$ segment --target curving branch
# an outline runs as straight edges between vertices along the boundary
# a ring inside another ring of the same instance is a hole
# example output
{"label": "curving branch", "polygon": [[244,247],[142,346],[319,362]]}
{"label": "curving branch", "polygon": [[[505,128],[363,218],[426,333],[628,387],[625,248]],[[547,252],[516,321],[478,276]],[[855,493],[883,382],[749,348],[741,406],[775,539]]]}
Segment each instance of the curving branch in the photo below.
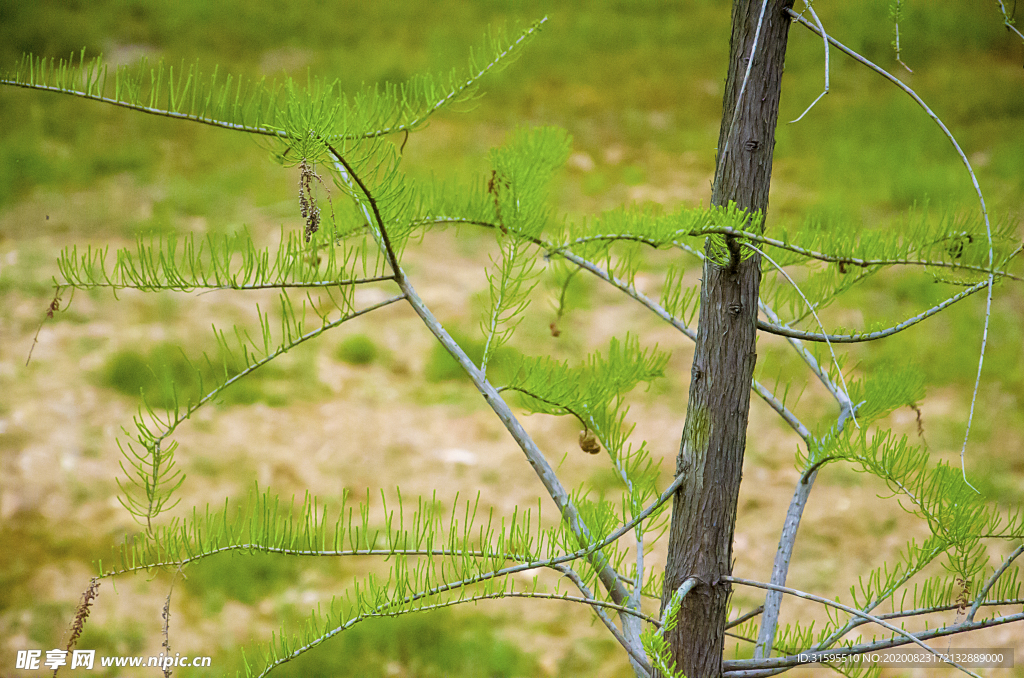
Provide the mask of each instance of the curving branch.
{"label": "curving branch", "polygon": [[936,305],[930,309],[889,328],[869,332],[852,334],[832,334],[811,332],[794,329],[780,322],[776,317],[772,323],[760,320],[756,321],[758,329],[772,334],[806,341],[836,343],[857,343],[877,340],[894,335],[917,324],[975,293],[988,287],[988,280],[978,283]]}
{"label": "curving branch", "polygon": [[[828,41],[824,39],[824,64],[825,68],[824,85],[824,89],[814,101],[795,119],[790,121],[790,125],[796,123],[803,119],[807,114],[830,90],[830,53]],[[823,26],[819,18],[813,9],[812,0],[804,0],[805,7],[805,11],[809,12],[820,30],[822,35],[826,35]]]}
{"label": "curving branch", "polygon": [[[272,125],[236,123],[218,119],[204,114],[210,106],[223,106],[232,96],[234,87],[229,76],[219,97],[211,91],[198,98],[199,74],[195,69],[189,71],[187,77],[180,71],[176,85],[172,66],[167,83],[169,109],[156,106],[157,90],[163,86],[163,64],[154,78],[154,89],[149,96],[149,105],[121,97],[122,92],[126,95],[136,94],[128,84],[123,87],[115,74],[115,93],[113,97],[104,95],[107,79],[107,69],[94,60],[87,66],[81,63],[82,89],[75,89],[70,83],[74,54],[70,62],[47,66],[45,59],[28,62],[29,80],[24,80],[20,71],[13,76],[0,78],[0,85],[4,85],[69,95],[147,114],[198,123],[219,128],[282,139],[289,138],[289,134],[283,129]],[[451,87],[450,91],[429,105],[414,118],[406,122],[356,134],[331,135],[330,139],[346,139],[351,140],[370,139],[395,133],[408,132],[422,125],[434,113],[457,100],[473,88],[482,77],[505,61],[548,21],[545,16],[522,32],[519,37],[461,82]],[[267,90],[260,82],[256,87],[260,105],[268,97],[277,98],[279,90]],[[250,93],[240,79],[234,99],[236,108],[240,106],[239,100]],[[57,84],[41,84],[37,78],[57,77]],[[189,106],[189,111],[197,111],[197,105],[201,107],[199,113],[176,110],[180,106]],[[215,82],[217,73],[215,68],[213,76]],[[84,49],[81,56],[84,62]]]}
{"label": "curving branch", "polygon": [[1016,28],[1014,19],[1007,13],[1003,0],[996,0],[1004,20],[1004,25],[1007,29],[1009,31],[1017,35],[1022,40],[1024,40],[1024,34]]}
{"label": "curving branch", "polygon": [[[911,97],[939,127],[952,145],[969,175],[977,196],[986,229],[988,248],[987,289],[986,306],[982,340],[975,383],[963,443],[960,454],[961,465],[964,481],[968,483],[964,458],[971,430],[987,344],[990,322],[995,271],[993,266],[994,256],[992,229],[985,199],[972,166],[969,160],[956,139],[946,126],[914,90],[894,76],[836,40],[794,13],[791,9],[787,9],[788,13],[802,25],[818,34],[852,58],[883,76]],[[1008,21],[1004,9],[1004,18]]]}

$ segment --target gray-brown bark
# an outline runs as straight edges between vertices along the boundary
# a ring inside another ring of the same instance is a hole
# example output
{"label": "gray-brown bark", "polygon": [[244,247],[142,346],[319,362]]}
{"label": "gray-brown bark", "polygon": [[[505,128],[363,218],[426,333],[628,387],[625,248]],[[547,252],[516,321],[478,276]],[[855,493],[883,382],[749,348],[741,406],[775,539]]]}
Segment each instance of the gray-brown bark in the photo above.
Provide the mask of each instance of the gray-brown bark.
{"label": "gray-brown bark", "polygon": [[[687,478],[676,495],[673,510],[663,604],[689,576],[699,581],[682,602],[677,629],[667,635],[677,667],[689,678],[720,677],[729,586],[718,579],[731,573],[733,536],[745,443],[751,383],[756,357],[756,323],[760,276],[760,257],[730,239],[723,246],[709,243],[702,284],[700,312],[687,415],[676,471]],[[732,204],[763,216],[767,209],[781,79],[790,19],[784,12],[794,0],[734,0],[730,55],[712,205]],[[743,86],[751,53],[754,61]]]}

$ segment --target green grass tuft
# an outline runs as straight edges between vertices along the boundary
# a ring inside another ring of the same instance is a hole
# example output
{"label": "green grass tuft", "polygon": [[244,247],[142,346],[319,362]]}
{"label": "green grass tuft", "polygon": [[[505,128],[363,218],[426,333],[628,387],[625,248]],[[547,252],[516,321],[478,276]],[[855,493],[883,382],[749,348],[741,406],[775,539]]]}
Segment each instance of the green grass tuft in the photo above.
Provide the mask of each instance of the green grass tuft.
{"label": "green grass tuft", "polygon": [[146,355],[130,349],[119,351],[111,356],[104,368],[103,381],[109,387],[125,395],[142,396],[151,407],[158,408],[172,408],[176,402],[181,405],[199,400],[201,394],[199,374],[186,357],[176,346],[164,343],[156,346]]}
{"label": "green grass tuft", "polygon": [[367,365],[373,363],[377,358],[379,353],[376,345],[370,337],[364,334],[355,334],[347,337],[339,344],[334,355],[341,361],[351,365]]}
{"label": "green grass tuft", "polygon": [[[175,345],[163,342],[144,353],[131,349],[121,350],[110,356],[100,371],[102,384],[124,395],[144,398],[148,406],[159,409],[172,409],[176,403],[181,407],[197,402],[227,378],[237,375],[241,369],[229,360],[225,368],[218,358],[212,358],[212,365],[203,357],[191,358]],[[280,358],[274,363],[261,367],[221,392],[217,401],[230,405],[262,402],[274,407],[283,406],[298,399],[315,399],[324,395],[324,387],[315,376],[314,353],[295,349],[290,357]]]}
{"label": "green grass tuft", "polygon": [[[434,383],[459,380],[467,377],[461,366],[457,362],[440,343],[435,343],[431,350],[424,368],[424,377],[427,382]],[[479,366],[484,355],[485,344],[483,340],[469,337],[457,331],[451,333],[453,338],[459,344],[474,363]],[[507,346],[502,346],[490,358],[488,366],[488,376],[492,382],[502,382],[503,370],[503,365],[509,357],[515,354],[515,349]]]}

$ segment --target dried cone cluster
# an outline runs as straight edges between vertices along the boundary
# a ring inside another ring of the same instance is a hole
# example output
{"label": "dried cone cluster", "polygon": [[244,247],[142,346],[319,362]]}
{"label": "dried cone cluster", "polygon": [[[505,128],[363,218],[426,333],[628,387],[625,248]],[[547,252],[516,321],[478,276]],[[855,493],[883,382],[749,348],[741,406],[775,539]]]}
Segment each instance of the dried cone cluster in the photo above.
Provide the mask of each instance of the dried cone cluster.
{"label": "dried cone cluster", "polygon": [[320,211],[313,193],[313,187],[312,183],[314,179],[320,181],[320,177],[315,172],[312,166],[304,158],[299,166],[300,171],[299,192],[299,200],[301,215],[306,220],[305,239],[307,243],[311,240],[313,234],[319,230],[320,222]]}
{"label": "dried cone cluster", "polygon": [[580,432],[579,441],[580,448],[585,452],[589,454],[596,454],[601,451],[601,447],[593,433],[587,430],[585,430]]}

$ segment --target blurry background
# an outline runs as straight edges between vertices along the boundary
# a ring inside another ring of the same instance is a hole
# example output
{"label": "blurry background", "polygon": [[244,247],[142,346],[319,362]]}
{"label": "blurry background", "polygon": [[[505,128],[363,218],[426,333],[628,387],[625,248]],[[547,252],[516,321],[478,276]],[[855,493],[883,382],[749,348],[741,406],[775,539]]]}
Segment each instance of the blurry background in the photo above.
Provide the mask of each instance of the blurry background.
{"label": "blurry background", "polygon": [[[70,309],[42,327],[31,363],[24,362],[53,294],[56,252],[67,245],[125,247],[140,233],[233,232],[247,227],[264,247],[276,243],[281,228],[300,229],[296,171],[271,163],[266,150],[240,135],[48,94],[5,88],[0,93],[0,676],[11,675],[16,650],[58,648],[97,558],[110,563],[115,545],[139,529],[116,501],[119,454],[115,439],[139,406],[138,389],[174,380],[186,391],[178,347],[192,358],[216,348],[209,325],[254,327],[254,304],[272,305],[273,295],[76,294]],[[409,174],[486,182],[487,152],[518,124],[565,126],[574,138],[573,154],[555,189],[557,209],[572,219],[630,202],[693,206],[708,203],[728,50],[730,2],[593,1],[588,3],[510,2],[193,2],[0,0],[0,70],[13,69],[23,52],[62,58],[83,48],[115,65],[159,58],[252,77],[335,76],[347,87],[462,67],[489,25],[516,28],[548,15],[549,21],[515,64],[482,80],[480,100],[442,113],[408,141],[402,161]],[[436,496],[445,513],[458,493],[502,514],[535,504],[542,489],[515,446],[408,310],[394,306],[297,349],[179,429],[179,462],[188,475],[180,508],[243,498],[256,482],[287,497],[310,490],[337,508],[342,492]],[[833,49],[830,93],[799,123],[779,126],[768,228],[819,218],[883,228],[914,206],[965,214],[977,208],[968,176],[942,133],[907,96]],[[970,157],[995,219],[1019,224],[1024,210],[1024,46],[1004,29],[994,2],[909,2],[900,29],[904,70],[895,62],[887,1],[814,4],[829,32],[913,86],[952,130]],[[624,657],[586,611],[565,604],[502,602],[364,624],[280,675],[483,676],[624,675]],[[215,672],[240,669],[239,646],[263,640],[378,564],[223,557],[189,569],[174,591],[172,651],[213,657]],[[801,532],[791,586],[837,596],[927,528],[902,512],[878,481],[832,466],[821,474]],[[673,467],[688,386],[690,345],[616,293],[580,276],[569,291],[580,309],[562,319],[559,339],[547,330],[555,312],[540,299],[514,342],[517,351],[575,357],[629,330],[673,353],[668,377],[635,398],[636,440],[648,439],[667,477]],[[862,370],[908,360],[921,365],[930,389],[920,412],[897,411],[889,423],[940,458],[957,464],[979,352],[984,304],[980,294],[893,340],[845,349]],[[998,285],[968,464],[971,481],[994,502],[1017,506],[1024,490],[1024,295],[1018,282]],[[793,456],[798,440],[755,398],[736,538],[737,574],[766,580],[794,479]],[[464,229],[433,232],[409,251],[407,265],[422,295],[454,332],[475,342],[491,235]],[[158,654],[167,575],[105,583],[80,646],[104,654]],[[847,327],[910,317],[951,293],[923,271],[871,278],[825,317]],[[587,481],[599,493],[615,491],[615,479],[600,460],[579,453],[574,422],[534,415],[524,422],[572,486]],[[796,25],[791,32],[780,121],[793,120],[821,92],[824,76],[821,39]],[[805,376],[786,346],[762,337],[758,367],[765,375]],[[835,416],[834,407],[811,383],[797,413],[812,424]],[[961,646],[1021,645],[1019,626]],[[637,284],[656,296],[660,288],[658,258]],[[741,589],[733,600],[740,610],[758,605],[759,596]],[[789,604],[790,619],[820,615],[819,609]],[[373,302],[391,290],[364,290],[360,301]],[[664,544],[648,560],[661,568]]]}

